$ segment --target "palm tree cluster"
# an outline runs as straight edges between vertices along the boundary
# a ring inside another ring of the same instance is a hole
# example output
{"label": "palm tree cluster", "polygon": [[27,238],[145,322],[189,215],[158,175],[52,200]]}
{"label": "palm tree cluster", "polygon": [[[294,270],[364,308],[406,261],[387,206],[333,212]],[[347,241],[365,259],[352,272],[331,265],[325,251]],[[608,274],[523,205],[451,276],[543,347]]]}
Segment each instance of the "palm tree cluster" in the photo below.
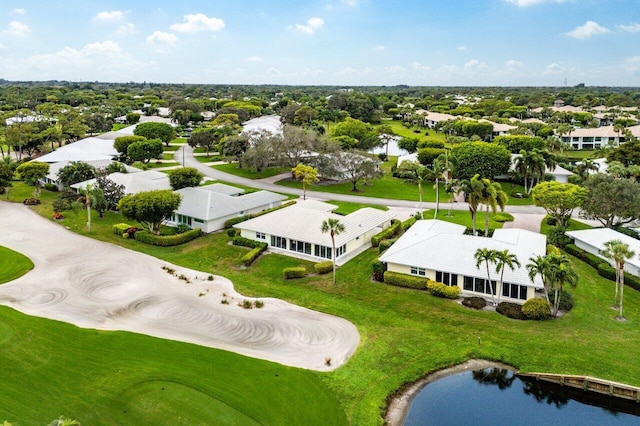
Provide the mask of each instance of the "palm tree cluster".
{"label": "palm tree cluster", "polygon": [[[507,250],[499,250],[484,248],[479,248],[476,251],[474,256],[476,260],[476,268],[480,268],[481,264],[484,263],[486,268],[487,277],[490,289],[492,300],[494,306],[498,304],[502,293],[504,271],[506,266],[513,271],[517,265],[519,268],[521,265],[516,255],[511,253]],[[500,274],[499,287],[496,292],[498,296],[497,302],[496,303],[490,271],[490,263],[494,265],[496,274]]]}
{"label": "palm tree cluster", "polygon": [[517,175],[524,179],[524,187],[527,194],[530,194],[535,185],[544,179],[547,169],[552,169],[556,167],[557,163],[555,156],[547,150],[540,150],[535,148],[529,152],[521,149],[519,156],[515,160],[515,164],[514,165]]}
{"label": "palm tree cluster", "polygon": [[485,223],[485,237],[488,236],[489,228],[489,210],[496,214],[498,206],[503,212],[509,197],[498,182],[493,182],[486,178],[481,178],[477,173],[469,180],[463,180],[459,182],[459,188],[465,192],[473,223],[472,227],[473,231],[473,235],[476,235],[476,222],[477,212],[480,205],[486,206]]}
{"label": "palm tree cluster", "polygon": [[631,258],[635,255],[634,251],[630,249],[628,245],[619,240],[612,240],[605,243],[606,248],[602,253],[603,256],[613,261],[615,266],[616,276],[614,306],[618,308],[618,318],[624,318],[622,313],[623,307],[624,281],[624,271],[625,261]]}
{"label": "palm tree cluster", "polygon": [[576,273],[571,267],[569,258],[558,251],[550,253],[545,256],[538,256],[530,258],[530,263],[526,265],[531,281],[538,275],[541,277],[546,299],[549,303],[549,291],[554,290],[554,302],[552,308],[552,315],[557,316],[561,297],[560,294],[566,284],[574,287],[577,285],[578,277]]}

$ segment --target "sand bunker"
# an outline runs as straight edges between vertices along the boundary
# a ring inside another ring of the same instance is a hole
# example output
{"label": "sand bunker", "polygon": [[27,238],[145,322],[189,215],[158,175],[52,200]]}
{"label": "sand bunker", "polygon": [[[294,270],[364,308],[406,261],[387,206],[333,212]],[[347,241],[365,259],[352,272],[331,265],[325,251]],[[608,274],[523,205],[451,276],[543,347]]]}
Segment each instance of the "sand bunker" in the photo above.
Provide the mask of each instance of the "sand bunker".
{"label": "sand bunker", "polygon": [[[360,336],[353,324],[341,318],[305,309],[278,299],[266,298],[260,299],[246,298],[234,291],[232,283],[224,277],[216,276],[210,282],[206,273],[179,267],[143,254],[77,235],[43,218],[24,206],[0,201],[0,244],[28,256],[34,262],[35,268],[23,277],[0,286],[0,303],[30,315],[62,320],[82,327],[106,330],[123,330],[228,350],[249,356],[307,369],[330,370],[342,365],[357,348]],[[265,302],[263,308],[245,309],[237,305],[245,300]],[[224,298],[229,304],[221,303]]]}

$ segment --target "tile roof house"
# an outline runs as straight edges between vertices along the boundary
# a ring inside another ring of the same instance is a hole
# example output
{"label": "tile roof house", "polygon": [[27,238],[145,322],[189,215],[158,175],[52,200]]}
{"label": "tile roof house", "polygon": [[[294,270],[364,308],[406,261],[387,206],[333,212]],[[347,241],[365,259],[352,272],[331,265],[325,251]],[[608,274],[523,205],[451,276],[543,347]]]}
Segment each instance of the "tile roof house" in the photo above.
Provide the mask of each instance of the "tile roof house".
{"label": "tile roof house", "polygon": [[182,196],[181,204],[168,221],[169,225],[175,226],[179,224],[186,224],[193,228],[201,228],[203,232],[208,233],[223,229],[226,221],[230,219],[248,214],[257,213],[267,209],[279,206],[288,197],[268,191],[259,191],[241,195],[242,190],[226,185],[214,184],[208,186],[183,188],[175,192]]}
{"label": "tile roof house", "polygon": [[627,235],[621,233],[609,228],[595,228],[583,230],[565,232],[567,236],[574,240],[574,244],[578,247],[609,262],[613,266],[613,262],[602,255],[602,253],[606,248],[604,243],[614,240],[619,240],[628,245],[630,249],[634,251],[636,255],[625,261],[625,271],[636,276],[640,276],[640,258],[637,256],[640,255],[640,241]]}
{"label": "tile roof house", "polygon": [[283,254],[293,254],[319,260],[332,259],[332,247],[330,235],[320,232],[323,221],[330,218],[338,219],[344,226],[344,232],[335,236],[336,256],[336,264],[340,264],[370,246],[371,237],[389,226],[395,214],[372,208],[364,208],[344,216],[339,215],[331,212],[338,207],[321,201],[305,200],[293,205],[235,225],[234,227],[241,230],[241,235],[246,238],[267,243],[271,249]]}
{"label": "tile roof house", "polygon": [[[501,300],[520,303],[535,297],[537,292],[543,289],[542,280],[537,276],[532,283],[525,267],[531,257],[546,254],[546,237],[541,234],[521,229],[496,229],[491,238],[463,234],[467,227],[435,219],[437,220],[419,220],[400,237],[378,260],[387,264],[387,270],[431,279],[452,286],[459,286],[465,296],[478,296],[491,299],[491,288],[496,295],[499,290]],[[504,272],[504,284],[501,291],[495,284],[500,278],[494,266],[490,266],[490,274],[493,285],[488,284],[486,270],[483,266],[476,268],[475,251],[480,248],[506,250],[516,255],[522,266],[513,270],[506,268]]]}

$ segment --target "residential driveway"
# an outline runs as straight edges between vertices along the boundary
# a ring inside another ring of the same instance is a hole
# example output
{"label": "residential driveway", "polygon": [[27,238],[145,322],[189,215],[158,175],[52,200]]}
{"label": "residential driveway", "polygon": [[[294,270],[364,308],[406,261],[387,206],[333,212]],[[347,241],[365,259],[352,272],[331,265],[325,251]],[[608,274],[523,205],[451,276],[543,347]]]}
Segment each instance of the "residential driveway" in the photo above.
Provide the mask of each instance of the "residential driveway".
{"label": "residential driveway", "polygon": [[514,221],[510,222],[506,222],[503,224],[503,228],[518,228],[527,230],[535,232],[540,232],[540,226],[542,221],[546,215],[544,214],[539,214],[531,213],[533,214],[512,213]]}
{"label": "residential driveway", "polygon": [[[359,335],[355,326],[344,319],[310,310],[274,298],[264,298],[264,308],[245,309],[237,305],[247,298],[236,292],[228,279],[217,275],[209,282],[208,274],[176,266],[147,255],[78,235],[42,217],[23,205],[0,202],[0,244],[26,255],[35,263],[35,269],[13,282],[0,285],[0,303],[27,314],[64,321],[81,327],[105,330],[124,330],[222,349],[291,366],[317,370],[332,370],[343,364],[355,351],[359,343]],[[331,366],[326,366],[326,358],[331,358]],[[220,303],[225,298],[230,304]],[[174,269],[171,274],[166,268]]]}

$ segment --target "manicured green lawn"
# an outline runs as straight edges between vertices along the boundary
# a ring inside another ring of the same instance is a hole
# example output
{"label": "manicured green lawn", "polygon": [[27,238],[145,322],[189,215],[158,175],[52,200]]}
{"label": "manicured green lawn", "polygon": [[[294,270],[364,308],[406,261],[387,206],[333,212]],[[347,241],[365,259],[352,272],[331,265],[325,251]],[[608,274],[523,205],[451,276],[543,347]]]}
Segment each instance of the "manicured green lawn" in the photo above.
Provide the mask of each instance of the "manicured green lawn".
{"label": "manicured green lawn", "polygon": [[16,279],[28,272],[34,267],[33,262],[25,256],[6,247],[0,246],[0,284]]}
{"label": "manicured green lawn", "polygon": [[[337,284],[332,286],[330,274],[289,281],[281,279],[282,268],[299,265],[310,267],[310,263],[273,254],[261,256],[250,268],[240,268],[240,259],[247,249],[227,245],[228,237],[222,233],[205,236],[182,246],[168,248],[152,247],[111,234],[109,225],[123,220],[110,212],[104,219],[95,218],[91,236],[153,255],[169,262],[231,278],[239,292],[251,296],[275,297],[348,319],[357,326],[361,336],[360,347],[347,364],[330,373],[305,372],[205,348],[126,333],[84,330],[47,320],[30,318],[6,308],[0,309],[0,339],[3,343],[0,366],[12,366],[11,374],[3,375],[3,385],[0,389],[0,420],[20,420],[22,424],[42,423],[63,413],[86,424],[103,423],[146,424],[187,415],[193,399],[194,410],[202,409],[201,401],[210,401],[211,411],[199,413],[206,425],[217,422],[212,412],[224,403],[236,410],[229,416],[246,415],[265,424],[327,424],[331,421],[361,425],[381,424],[386,397],[402,385],[434,370],[475,357],[502,361],[528,372],[534,371],[589,375],[640,386],[640,364],[636,353],[640,343],[640,293],[629,289],[625,292],[625,323],[614,320],[616,313],[610,308],[615,284],[598,276],[591,267],[571,258],[581,280],[573,291],[575,308],[561,319],[541,322],[511,320],[494,312],[470,310],[452,301],[436,298],[420,291],[394,287],[370,281],[371,264],[380,254],[372,248],[338,269]],[[301,374],[290,378],[290,387],[278,380],[285,374]],[[41,206],[36,208],[50,218],[50,207]],[[289,416],[312,414],[312,419],[293,419]],[[137,413],[133,421],[123,413]],[[470,214],[463,210],[459,220]],[[443,203],[441,215],[448,213]]]}
{"label": "manicured green lawn", "polygon": [[178,145],[170,145],[168,146],[164,145],[163,147],[163,151],[167,152],[168,151],[176,151],[181,147]]}
{"label": "manicured green lawn", "polygon": [[251,179],[261,179],[274,176],[284,172],[290,171],[290,168],[268,168],[263,170],[259,172],[252,172],[254,171],[239,168],[237,163],[225,163],[227,164],[222,164],[211,166],[213,168],[227,173],[246,178]]}
{"label": "manicured green lawn", "polygon": [[[445,138],[443,133],[439,133],[432,129],[426,128],[412,128],[410,129],[404,126],[401,121],[397,120],[385,120],[381,122],[381,125],[389,125],[397,135],[404,137],[416,137],[422,140],[427,140],[425,139],[443,141],[444,143]],[[417,130],[420,132],[417,133],[413,130]],[[428,135],[424,134],[428,132]]]}
{"label": "manicured green lawn", "polygon": [[383,210],[385,211],[389,209],[385,206],[375,205],[360,203],[354,203],[335,200],[325,201],[330,204],[336,205],[339,207],[332,212],[343,215],[347,215],[362,208],[368,207]]}

